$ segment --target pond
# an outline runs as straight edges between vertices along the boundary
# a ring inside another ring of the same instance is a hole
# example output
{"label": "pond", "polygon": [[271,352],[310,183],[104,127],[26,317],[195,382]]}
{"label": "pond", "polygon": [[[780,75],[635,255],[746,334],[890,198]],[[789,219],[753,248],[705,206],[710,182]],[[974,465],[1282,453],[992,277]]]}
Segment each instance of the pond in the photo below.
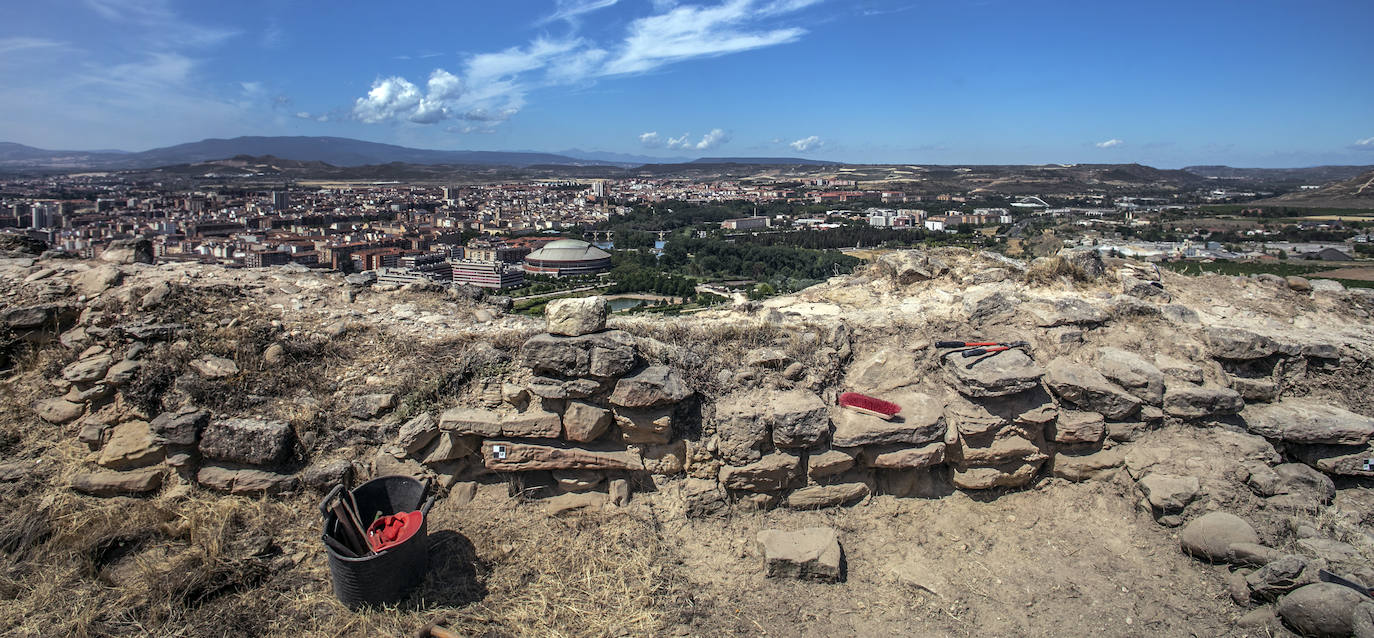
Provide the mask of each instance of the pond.
{"label": "pond", "polygon": [[618,298],[607,301],[612,311],[620,311],[640,306],[647,302],[647,300],[631,298]]}

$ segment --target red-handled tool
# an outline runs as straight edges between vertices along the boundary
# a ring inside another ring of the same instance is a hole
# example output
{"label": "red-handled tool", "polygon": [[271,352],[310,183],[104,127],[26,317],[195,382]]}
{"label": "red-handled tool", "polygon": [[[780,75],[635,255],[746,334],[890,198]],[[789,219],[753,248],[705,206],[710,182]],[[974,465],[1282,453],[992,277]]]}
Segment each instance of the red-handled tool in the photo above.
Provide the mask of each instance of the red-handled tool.
{"label": "red-handled tool", "polygon": [[1009,350],[1015,348],[1028,347],[1029,343],[1025,341],[1012,342],[999,344],[994,344],[989,347],[977,347],[967,350],[961,352],[962,357],[967,358]]}

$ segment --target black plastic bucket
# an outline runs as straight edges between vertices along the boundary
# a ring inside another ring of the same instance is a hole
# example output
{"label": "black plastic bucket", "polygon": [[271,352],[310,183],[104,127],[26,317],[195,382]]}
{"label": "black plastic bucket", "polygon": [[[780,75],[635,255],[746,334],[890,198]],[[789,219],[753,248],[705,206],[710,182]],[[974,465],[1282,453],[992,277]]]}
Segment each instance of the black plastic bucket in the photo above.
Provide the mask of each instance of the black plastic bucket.
{"label": "black plastic bucket", "polygon": [[[418,509],[425,515],[419,530],[406,541],[377,553],[358,558],[342,555],[325,542],[334,593],[340,601],[352,608],[368,605],[396,604],[421,583],[428,568],[428,543],[427,532],[428,514],[435,498],[423,499],[428,486],[413,478],[404,476],[384,476],[369,481],[350,491],[365,527],[379,514],[384,516]],[[336,538],[337,517],[326,507],[342,489],[344,485],[338,485],[327,495],[320,508],[323,519],[323,535]]]}

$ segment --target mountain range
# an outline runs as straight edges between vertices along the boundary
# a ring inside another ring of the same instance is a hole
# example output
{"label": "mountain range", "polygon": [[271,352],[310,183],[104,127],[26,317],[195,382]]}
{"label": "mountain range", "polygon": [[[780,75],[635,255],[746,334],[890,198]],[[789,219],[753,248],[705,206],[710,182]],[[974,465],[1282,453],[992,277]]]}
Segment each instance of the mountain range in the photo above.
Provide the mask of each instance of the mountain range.
{"label": "mountain range", "polygon": [[[673,164],[694,161],[687,157],[658,157],[571,149],[562,153],[523,151],[485,151],[421,149],[338,137],[276,137],[246,136],[229,139],[215,138],[138,152],[41,149],[9,142],[0,142],[0,167],[15,170],[105,170],[142,169],[219,160],[239,156],[270,156],[287,160],[323,162],[334,166],[347,167],[401,163],[421,165],[506,166],[520,168],[537,165],[634,167],[646,164]],[[756,158],[739,159],[713,158],[711,162],[790,164],[811,164],[813,160]]]}

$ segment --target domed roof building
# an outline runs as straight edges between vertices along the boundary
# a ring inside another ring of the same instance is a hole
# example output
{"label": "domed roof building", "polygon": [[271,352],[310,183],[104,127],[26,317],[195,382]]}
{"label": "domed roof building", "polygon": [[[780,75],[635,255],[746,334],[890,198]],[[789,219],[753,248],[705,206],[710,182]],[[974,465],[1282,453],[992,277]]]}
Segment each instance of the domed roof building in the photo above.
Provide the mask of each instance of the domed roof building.
{"label": "domed roof building", "polygon": [[532,252],[524,258],[524,270],[528,273],[548,275],[559,277],[594,274],[611,270],[611,255],[587,242],[573,239],[561,239],[547,244],[543,247]]}

